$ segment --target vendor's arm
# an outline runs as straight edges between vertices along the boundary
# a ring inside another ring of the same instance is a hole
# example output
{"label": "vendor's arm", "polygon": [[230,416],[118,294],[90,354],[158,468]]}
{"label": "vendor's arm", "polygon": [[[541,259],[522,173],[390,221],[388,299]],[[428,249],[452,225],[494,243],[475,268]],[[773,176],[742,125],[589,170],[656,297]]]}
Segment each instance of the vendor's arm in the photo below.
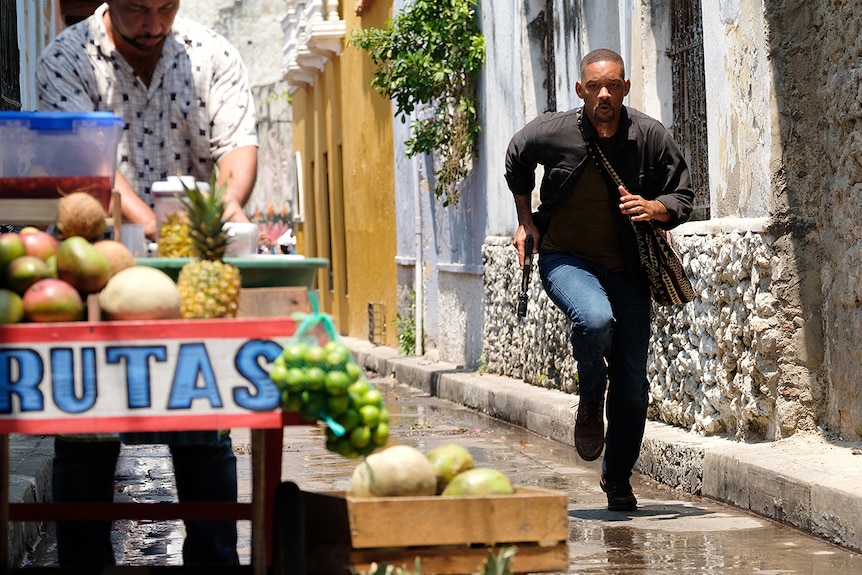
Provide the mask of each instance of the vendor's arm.
{"label": "vendor's arm", "polygon": [[240,146],[224,154],[218,161],[218,182],[227,184],[224,200],[226,204],[225,219],[232,222],[249,222],[248,218],[242,210],[251,195],[256,180],[257,164],[257,154],[258,150],[256,146]]}
{"label": "vendor's arm", "polygon": [[227,203],[225,219],[234,222],[249,222],[243,210],[252,192],[256,180],[258,153],[258,134],[254,99],[244,64],[237,49],[224,39],[219,51],[223,54],[216,62],[209,98],[213,105],[209,106],[213,157],[218,169],[218,182],[227,184],[225,199]]}
{"label": "vendor's arm", "polygon": [[124,223],[128,223],[141,225],[144,229],[145,235],[151,240],[155,240],[156,236],[156,215],[150,206],[138,196],[124,176],[118,170],[115,175],[114,188],[119,192],[121,199],[121,207]]}

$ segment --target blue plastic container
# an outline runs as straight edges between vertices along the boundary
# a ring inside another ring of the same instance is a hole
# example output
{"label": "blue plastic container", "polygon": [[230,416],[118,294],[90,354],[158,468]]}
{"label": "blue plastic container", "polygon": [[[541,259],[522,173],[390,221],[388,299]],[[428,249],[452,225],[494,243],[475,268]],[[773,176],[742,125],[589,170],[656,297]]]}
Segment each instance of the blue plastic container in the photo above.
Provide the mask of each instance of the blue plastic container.
{"label": "blue plastic container", "polygon": [[0,111],[0,198],[50,198],[80,190],[86,191],[98,198],[107,210],[116,167],[117,149],[124,122],[122,118],[107,112],[16,112]]}

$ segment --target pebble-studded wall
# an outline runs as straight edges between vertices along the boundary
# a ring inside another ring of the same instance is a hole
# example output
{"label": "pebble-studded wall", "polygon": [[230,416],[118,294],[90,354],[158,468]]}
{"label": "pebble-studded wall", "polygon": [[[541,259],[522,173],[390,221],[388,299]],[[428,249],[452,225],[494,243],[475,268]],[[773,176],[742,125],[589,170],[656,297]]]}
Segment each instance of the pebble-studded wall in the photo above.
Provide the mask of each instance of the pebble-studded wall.
{"label": "pebble-studded wall", "polygon": [[[654,307],[654,325],[647,368],[650,385],[650,418],[704,434],[729,434],[740,438],[776,439],[813,426],[813,417],[807,403],[793,398],[806,395],[807,382],[799,381],[799,389],[791,390],[780,376],[783,353],[790,344],[778,301],[771,291],[782,270],[768,234],[734,231],[710,234],[674,235],[677,245],[699,297],[685,306]],[[487,372],[521,378],[531,384],[576,393],[577,384],[576,367],[568,341],[569,323],[544,294],[534,264],[526,318],[519,318],[515,312],[521,276],[509,237],[488,237],[483,248],[486,308],[483,367]]]}

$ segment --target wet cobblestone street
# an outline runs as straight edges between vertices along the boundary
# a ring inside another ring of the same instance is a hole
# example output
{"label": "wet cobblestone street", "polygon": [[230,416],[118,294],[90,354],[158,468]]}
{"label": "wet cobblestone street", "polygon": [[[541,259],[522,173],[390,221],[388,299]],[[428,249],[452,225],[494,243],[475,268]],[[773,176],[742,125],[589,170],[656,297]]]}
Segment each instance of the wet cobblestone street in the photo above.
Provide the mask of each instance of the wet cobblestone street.
{"label": "wet cobblestone street", "polygon": [[[506,473],[515,484],[562,490],[569,495],[569,523],[570,573],[591,574],[811,574],[836,573],[862,575],[861,556],[768,520],[715,502],[677,492],[636,475],[632,482],[641,507],[637,512],[611,512],[606,509],[606,500],[598,485],[600,461],[589,463],[580,460],[571,448],[388,379],[376,379],[391,413],[391,444],[402,443],[424,450],[455,441],[471,451],[478,466],[494,467]],[[325,451],[323,430],[317,426],[297,426],[284,429],[282,478],[308,491],[348,490],[351,473],[358,462]],[[174,501],[170,454],[164,446],[134,446],[124,447],[117,473],[117,501]],[[116,522],[114,534],[115,549],[122,565],[181,565],[182,522]],[[250,432],[236,429],[232,433],[238,463],[240,500],[251,500],[251,471]],[[242,564],[250,563],[251,535],[250,522],[239,522],[239,550]],[[52,564],[50,531],[31,564]]]}

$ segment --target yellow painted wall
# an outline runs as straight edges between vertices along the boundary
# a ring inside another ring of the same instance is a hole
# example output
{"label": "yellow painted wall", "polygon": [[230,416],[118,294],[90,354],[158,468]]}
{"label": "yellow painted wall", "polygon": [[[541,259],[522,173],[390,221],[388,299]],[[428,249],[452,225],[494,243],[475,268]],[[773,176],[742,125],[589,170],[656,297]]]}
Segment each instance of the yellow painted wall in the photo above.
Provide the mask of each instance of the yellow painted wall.
{"label": "yellow painted wall", "polygon": [[[348,44],[341,55],[343,111],[343,156],[344,186],[348,209],[345,223],[349,239],[348,249],[350,299],[349,332],[351,336],[367,338],[369,328],[368,303],[381,303],[383,315],[380,321],[386,328],[385,344],[397,347],[397,331],[392,324],[397,310],[396,226],[392,118],[392,103],[375,92],[369,85],[375,66],[367,53]],[[392,0],[374,0],[358,18],[350,5],[344,16],[348,30],[373,27],[382,28],[391,16]]]}
{"label": "yellow painted wall", "polygon": [[316,289],[320,292],[323,311],[332,315],[342,335],[369,339],[369,303],[379,304],[376,324],[385,326],[386,337],[380,343],[397,347],[397,331],[392,325],[397,308],[396,236],[391,102],[378,95],[368,84],[376,67],[366,53],[349,45],[350,30],[365,27],[383,27],[391,16],[391,0],[375,0],[360,18],[353,13],[353,5],[342,3],[341,10],[348,32],[341,55],[330,60],[312,86],[296,90],[293,95],[294,149],[301,153],[305,208],[304,221],[297,226],[298,253],[330,259],[330,268],[318,272]]}

